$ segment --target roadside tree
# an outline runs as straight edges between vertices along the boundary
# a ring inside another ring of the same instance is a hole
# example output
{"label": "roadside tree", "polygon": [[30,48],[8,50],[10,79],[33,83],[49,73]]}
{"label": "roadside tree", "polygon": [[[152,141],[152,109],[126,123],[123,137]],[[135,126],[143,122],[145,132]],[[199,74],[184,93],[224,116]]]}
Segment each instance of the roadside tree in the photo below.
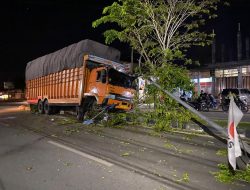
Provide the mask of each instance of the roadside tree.
{"label": "roadside tree", "polygon": [[[215,13],[221,0],[118,0],[111,5],[103,8],[103,16],[97,20],[93,22],[93,27],[97,27],[102,24],[111,23],[118,25],[105,31],[104,34],[107,45],[116,40],[127,43],[141,56],[140,68],[138,70],[144,77],[151,76],[158,80],[157,81],[164,89],[171,90],[178,87],[184,89],[189,90],[193,88],[187,71],[184,65],[195,63],[186,56],[187,50],[194,46],[202,46],[209,45],[214,37],[213,33],[207,32],[201,29],[207,21],[217,16]],[[178,107],[177,103],[162,95],[164,101],[164,105],[159,99],[157,107],[161,107],[161,113],[166,112],[170,113],[170,118],[178,118],[177,114],[171,115],[174,113],[181,113],[182,116],[188,114],[183,114],[184,110]],[[160,96],[160,92],[153,88],[148,91],[152,94]],[[184,120],[190,118],[186,116]]]}

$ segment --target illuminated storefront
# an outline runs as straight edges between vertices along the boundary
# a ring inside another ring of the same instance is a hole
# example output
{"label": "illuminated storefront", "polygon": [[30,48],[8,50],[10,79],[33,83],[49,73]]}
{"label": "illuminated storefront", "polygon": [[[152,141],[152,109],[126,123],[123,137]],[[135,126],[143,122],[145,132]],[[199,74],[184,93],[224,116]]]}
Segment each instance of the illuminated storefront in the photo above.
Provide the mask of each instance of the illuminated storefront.
{"label": "illuminated storefront", "polygon": [[[194,89],[197,94],[199,94],[201,90],[202,90],[207,93],[212,93],[213,89],[213,84],[214,86],[214,95],[218,95],[223,89],[228,88],[238,88],[238,67],[234,67],[236,66],[230,68],[230,65],[228,65],[227,68],[219,68],[215,69],[214,75],[214,79],[213,81],[212,75],[210,71],[210,69],[205,69],[198,71],[196,70],[190,71],[190,76],[195,85],[195,89]],[[250,89],[250,65],[243,65],[245,66],[241,66],[242,72],[242,88],[245,88]]]}
{"label": "illuminated storefront", "polygon": [[[233,68],[231,69],[216,69],[215,72],[215,78],[216,76],[215,85],[215,89],[218,93],[222,91],[223,89],[228,88],[237,88],[238,86],[238,70],[237,68]],[[249,65],[247,66],[242,66],[242,88],[245,88],[250,89],[250,67]]]}

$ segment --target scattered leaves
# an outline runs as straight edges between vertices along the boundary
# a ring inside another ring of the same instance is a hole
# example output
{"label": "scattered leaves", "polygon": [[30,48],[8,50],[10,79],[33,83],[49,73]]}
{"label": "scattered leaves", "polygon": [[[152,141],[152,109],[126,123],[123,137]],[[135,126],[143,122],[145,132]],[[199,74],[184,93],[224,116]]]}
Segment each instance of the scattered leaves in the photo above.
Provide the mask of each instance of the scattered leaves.
{"label": "scattered leaves", "polygon": [[131,143],[122,141],[121,140],[120,144],[129,145]]}
{"label": "scattered leaves", "polygon": [[169,141],[165,141],[164,147],[168,149],[174,149],[172,150],[178,151],[177,147],[174,145]]}
{"label": "scattered leaves", "polygon": [[190,181],[189,174],[186,172],[184,172],[182,176],[183,177],[175,181],[180,182],[185,182],[186,183]]}
{"label": "scattered leaves", "polygon": [[34,168],[31,166],[27,167],[26,168],[27,171],[30,171]]}
{"label": "scattered leaves", "polygon": [[121,154],[122,157],[129,156],[130,156],[130,153],[128,152],[124,152],[126,153]]}
{"label": "scattered leaves", "polygon": [[214,142],[212,141],[206,141],[209,142],[207,143],[214,144]]}
{"label": "scattered leaves", "polygon": [[69,117],[67,118],[60,118],[60,120],[57,120],[57,124],[62,125],[66,125],[79,123],[79,121],[75,119]]}
{"label": "scattered leaves", "polygon": [[192,139],[191,135],[185,135],[181,138],[184,138],[182,139],[188,141],[192,140]]}
{"label": "scattered leaves", "polygon": [[68,167],[74,165],[72,163],[68,162],[63,162],[64,165]]}
{"label": "scattered leaves", "polygon": [[65,129],[64,132],[65,134],[69,135],[75,133],[79,133],[80,132],[79,128],[71,127],[69,127]]}

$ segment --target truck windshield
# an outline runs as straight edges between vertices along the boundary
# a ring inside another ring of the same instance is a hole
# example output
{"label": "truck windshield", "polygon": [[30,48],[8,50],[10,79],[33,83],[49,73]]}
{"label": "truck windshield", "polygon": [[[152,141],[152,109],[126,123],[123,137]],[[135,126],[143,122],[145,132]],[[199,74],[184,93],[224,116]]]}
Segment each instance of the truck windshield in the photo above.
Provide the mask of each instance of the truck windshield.
{"label": "truck windshield", "polygon": [[108,71],[109,84],[116,85],[114,86],[119,86],[127,88],[134,88],[134,89],[136,88],[135,81],[135,77],[129,76],[112,68]]}

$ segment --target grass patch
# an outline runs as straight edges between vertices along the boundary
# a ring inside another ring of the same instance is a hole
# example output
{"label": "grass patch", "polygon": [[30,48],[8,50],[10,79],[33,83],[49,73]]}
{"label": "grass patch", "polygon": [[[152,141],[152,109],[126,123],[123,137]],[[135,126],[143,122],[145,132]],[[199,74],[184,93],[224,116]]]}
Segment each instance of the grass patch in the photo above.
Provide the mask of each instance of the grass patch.
{"label": "grass patch", "polygon": [[[226,128],[228,124],[228,121],[226,120],[214,120],[214,122],[221,126]],[[240,122],[238,126],[240,128],[244,128],[245,129],[250,128],[249,125],[250,127],[250,122]]]}
{"label": "grass patch", "polygon": [[227,149],[219,149],[216,153],[216,155],[226,157],[228,153]]}
{"label": "grass patch", "polygon": [[231,184],[236,182],[237,181],[243,181],[249,183],[250,183],[250,165],[247,166],[246,170],[242,171],[243,170],[237,170],[233,173],[226,164],[218,164],[218,166],[220,170],[217,172],[210,172],[213,174],[217,181],[224,183]]}

